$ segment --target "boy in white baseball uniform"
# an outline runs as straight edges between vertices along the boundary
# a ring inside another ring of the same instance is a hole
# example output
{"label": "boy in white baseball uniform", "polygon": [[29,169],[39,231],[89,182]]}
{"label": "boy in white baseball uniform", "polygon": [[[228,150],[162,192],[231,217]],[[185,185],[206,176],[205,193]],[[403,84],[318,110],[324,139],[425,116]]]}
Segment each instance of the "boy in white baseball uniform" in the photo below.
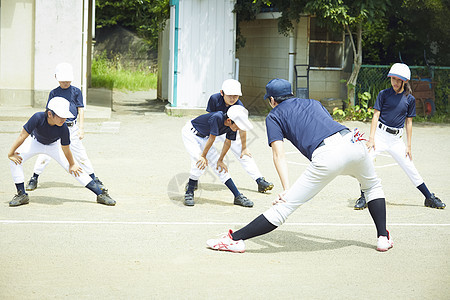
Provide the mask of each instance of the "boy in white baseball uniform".
{"label": "boy in white baseball uniform", "polygon": [[[248,118],[248,111],[242,106],[237,105],[229,109],[227,113],[221,111],[205,114],[187,122],[182,131],[182,136],[185,147],[191,158],[191,167],[189,180],[184,198],[184,204],[187,206],[194,206],[194,191],[197,186],[199,177],[205,172],[207,165],[211,166],[219,178],[230,190],[234,196],[234,204],[246,207],[252,207],[254,203],[240,193],[229,175],[227,167],[223,160],[230,147],[231,141],[236,139],[236,130],[251,130],[253,127]],[[226,139],[223,146],[220,156],[213,145],[216,137],[222,135],[226,135]]]}
{"label": "boy in white baseball uniform", "polygon": [[97,183],[76,164],[70,150],[70,141],[69,130],[66,123],[66,118],[74,118],[69,109],[70,104],[67,100],[61,97],[53,97],[48,103],[48,107],[45,112],[39,112],[34,114],[23,127],[22,131],[13,144],[8,154],[13,179],[17,189],[17,193],[10,202],[8,206],[17,206],[29,203],[29,198],[25,190],[24,184],[23,163],[30,158],[38,154],[46,154],[55,160],[68,172],[74,176],[76,180],[96,194],[98,203],[112,206],[116,203],[108,194],[106,190],[102,190]]}
{"label": "boy in white baseball uniform", "polygon": [[[82,141],[84,137],[84,106],[82,93],[80,89],[71,85],[73,78],[73,70],[71,65],[67,63],[61,63],[56,66],[55,73],[55,79],[59,82],[59,86],[51,91],[48,98],[48,101],[55,97],[62,97],[70,102],[70,110],[73,116],[65,120],[69,129],[71,142],[70,147],[72,153],[75,159],[87,174],[103,189],[105,188],[100,180],[95,175],[93,167],[84,147]],[[38,178],[48,164],[51,160],[50,156],[41,154],[38,157],[35,163],[34,169],[34,173],[30,179],[26,187],[26,191],[31,191],[37,188]]]}
{"label": "boy in white baseball uniform", "polygon": [[[247,147],[247,132],[239,129],[239,133],[236,137],[236,140],[231,142],[231,151],[244,169],[249,175],[257,183],[259,192],[263,193],[270,190],[274,187],[273,183],[267,182],[261,173]],[[239,96],[242,96],[241,86],[240,82],[234,79],[228,79],[223,82],[220,92],[210,96],[206,110],[209,112],[223,111],[225,114],[232,105],[239,105],[244,106],[242,102],[239,100]],[[216,138],[216,141],[225,142],[225,135],[221,135]]]}
{"label": "boy in white baseball uniform", "polygon": [[[407,175],[413,184],[425,197],[424,205],[431,208],[444,209],[446,205],[437,197],[429,191],[422,178],[413,163],[411,146],[412,142],[412,119],[416,116],[415,107],[415,99],[412,93],[409,83],[411,73],[409,68],[406,64],[400,63],[395,63],[391,68],[388,74],[392,87],[388,89],[383,90],[379,93],[374,106],[374,114],[371,125],[369,141],[367,142],[367,146],[373,159],[380,153],[386,151],[392,156]],[[362,190],[361,195],[355,204],[354,209],[361,210],[367,206],[365,196]],[[403,140],[403,135],[406,130],[407,147]]]}

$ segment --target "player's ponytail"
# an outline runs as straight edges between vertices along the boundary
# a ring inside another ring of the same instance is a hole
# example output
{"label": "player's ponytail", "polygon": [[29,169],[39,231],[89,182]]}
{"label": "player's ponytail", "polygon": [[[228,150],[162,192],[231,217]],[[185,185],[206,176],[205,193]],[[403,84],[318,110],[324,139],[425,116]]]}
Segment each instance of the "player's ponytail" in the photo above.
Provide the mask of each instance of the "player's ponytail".
{"label": "player's ponytail", "polygon": [[409,82],[410,81],[404,83],[404,87],[405,95],[413,94],[412,93],[412,91],[411,86]]}

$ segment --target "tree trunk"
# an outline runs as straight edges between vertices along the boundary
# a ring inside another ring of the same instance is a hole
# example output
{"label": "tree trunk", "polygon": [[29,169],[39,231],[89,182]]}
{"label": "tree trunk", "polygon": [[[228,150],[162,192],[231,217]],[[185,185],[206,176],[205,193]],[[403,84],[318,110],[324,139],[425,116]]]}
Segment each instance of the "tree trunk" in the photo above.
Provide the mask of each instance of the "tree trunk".
{"label": "tree trunk", "polygon": [[[355,105],[355,89],[358,77],[359,72],[362,64],[362,24],[358,23],[356,26],[356,48],[353,38],[351,37],[354,55],[354,59],[353,64],[354,64],[352,72],[347,83],[348,97],[350,105]],[[350,30],[348,29],[349,33],[351,34]]]}

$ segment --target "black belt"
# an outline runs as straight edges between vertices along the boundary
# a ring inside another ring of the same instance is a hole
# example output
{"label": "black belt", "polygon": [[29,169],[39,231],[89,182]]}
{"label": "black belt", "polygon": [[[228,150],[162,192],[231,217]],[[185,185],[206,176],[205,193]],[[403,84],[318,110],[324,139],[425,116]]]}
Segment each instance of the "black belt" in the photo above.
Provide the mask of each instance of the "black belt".
{"label": "black belt", "polygon": [[[350,130],[346,128],[341,130],[338,132],[342,135],[341,136],[347,135],[345,134],[350,133]],[[321,142],[316,148],[316,149],[320,147],[325,145],[325,143],[326,142],[322,141]]]}
{"label": "black belt", "polygon": [[193,127],[191,127],[191,129],[195,135],[201,138],[205,138],[206,136],[200,133]]}
{"label": "black belt", "polygon": [[[392,129],[386,126],[385,126],[384,130],[389,133],[395,135],[396,135],[401,131],[398,129]],[[380,122],[378,127],[381,129],[383,129],[383,127],[381,123]]]}

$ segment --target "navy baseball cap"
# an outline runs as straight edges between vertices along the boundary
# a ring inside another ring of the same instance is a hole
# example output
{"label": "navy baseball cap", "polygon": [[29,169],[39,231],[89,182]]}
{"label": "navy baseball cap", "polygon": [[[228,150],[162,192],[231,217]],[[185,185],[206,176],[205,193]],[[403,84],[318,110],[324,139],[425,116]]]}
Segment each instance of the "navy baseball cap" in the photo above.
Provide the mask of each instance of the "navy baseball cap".
{"label": "navy baseball cap", "polygon": [[270,81],[269,82],[266,86],[266,93],[264,97],[265,100],[269,97],[276,97],[288,95],[293,95],[291,86],[290,82],[284,79],[275,78]]}

